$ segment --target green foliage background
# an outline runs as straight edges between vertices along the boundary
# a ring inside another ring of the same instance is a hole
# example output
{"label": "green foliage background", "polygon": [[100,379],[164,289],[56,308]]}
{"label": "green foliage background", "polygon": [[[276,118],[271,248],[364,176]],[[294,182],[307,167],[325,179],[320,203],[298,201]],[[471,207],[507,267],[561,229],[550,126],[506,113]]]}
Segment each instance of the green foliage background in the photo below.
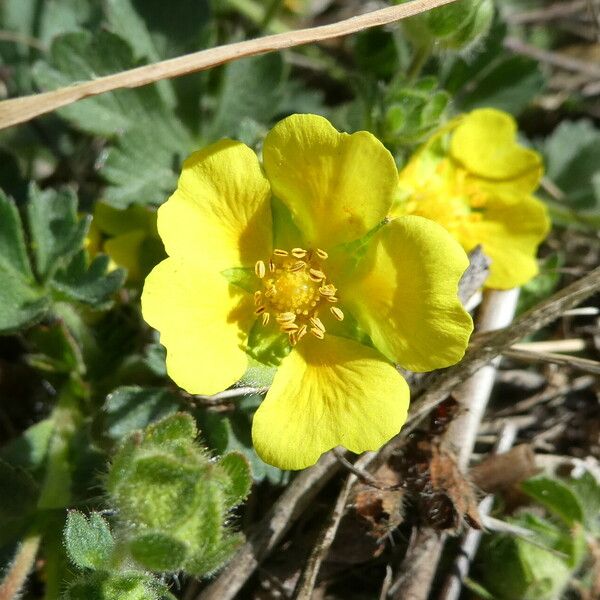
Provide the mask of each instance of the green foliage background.
{"label": "green foliage background", "polygon": [[[558,197],[542,190],[556,226],[590,230],[600,225],[600,128],[584,114],[586,99],[575,94],[561,107],[557,125],[541,125],[539,98],[548,85],[548,71],[537,62],[505,50],[504,40],[514,33],[488,1],[458,1],[449,18],[423,17],[403,27],[368,30],[331,46],[313,46],[237,61],[216,70],[84,100],[45,117],[0,132],[0,396],[2,411],[0,463],[0,559],[7,566],[24,538],[40,536],[44,584],[38,598],[174,598],[167,574],[209,575],[225,562],[242,539],[231,517],[254,485],[285,486],[290,476],[261,462],[250,446],[250,422],[261,396],[254,392],[216,406],[178,390],[166,376],[163,349],[140,315],[139,298],[143,277],[163,254],[151,222],[155,210],[173,190],[182,160],[193,150],[226,136],[239,139],[259,150],[265,133],[278,119],[295,112],[321,113],[342,130],[370,129],[389,147],[400,167],[415,148],[452,115],[478,107],[496,107],[514,114],[523,124],[523,141],[536,147],[545,157],[548,178],[562,191]],[[0,11],[0,55],[0,95],[7,98],[48,90],[211,46],[297,26],[311,14],[293,14],[282,2],[178,0],[170,10],[162,0],[3,0]],[[535,480],[525,490],[552,513],[549,522],[525,516],[518,522],[537,532],[545,546],[566,549],[561,559],[540,549],[539,565],[553,557],[556,572],[569,576],[582,561],[576,524],[590,532],[598,529],[576,490],[566,484]],[[549,597],[565,584],[552,578],[540,584],[517,541],[493,538],[491,554],[520,572],[511,581],[520,591],[496,589],[497,597]],[[547,252],[540,276],[526,287],[521,301],[524,310],[555,289],[563,256]],[[552,35],[533,29],[530,40],[551,47]],[[118,269],[104,251],[127,257]],[[262,385],[251,371],[243,383]],[[598,490],[586,491],[586,498],[600,498]],[[491,560],[488,573],[503,569]]]}

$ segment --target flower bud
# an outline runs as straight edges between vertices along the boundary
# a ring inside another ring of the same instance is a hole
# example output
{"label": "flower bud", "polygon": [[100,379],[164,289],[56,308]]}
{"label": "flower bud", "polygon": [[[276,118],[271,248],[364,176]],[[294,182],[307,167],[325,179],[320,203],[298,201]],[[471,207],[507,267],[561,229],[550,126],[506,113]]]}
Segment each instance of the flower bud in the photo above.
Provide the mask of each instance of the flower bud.
{"label": "flower bud", "polygon": [[493,20],[494,8],[493,0],[458,0],[450,4],[434,9],[407,19],[403,22],[408,35],[421,46],[424,42],[429,42],[442,49],[459,51],[478,41],[481,37],[487,33]]}

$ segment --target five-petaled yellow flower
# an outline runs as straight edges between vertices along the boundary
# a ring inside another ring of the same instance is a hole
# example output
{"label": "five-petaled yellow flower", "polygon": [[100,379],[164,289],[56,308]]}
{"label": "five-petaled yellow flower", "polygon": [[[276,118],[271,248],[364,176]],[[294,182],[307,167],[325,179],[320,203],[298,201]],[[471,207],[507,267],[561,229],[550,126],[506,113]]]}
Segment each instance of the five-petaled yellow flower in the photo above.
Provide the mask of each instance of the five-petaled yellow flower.
{"label": "five-petaled yellow flower", "polygon": [[322,453],[340,444],[356,453],[377,449],[399,431],[406,418],[410,390],[393,363],[418,372],[455,364],[462,357],[472,330],[472,320],[457,298],[458,281],[469,263],[464,250],[440,225],[417,216],[386,220],[399,183],[393,156],[370,133],[341,134],[324,118],[312,115],[293,115],[277,124],[264,140],[262,169],[256,154],[242,143],[225,139],[195,153],[185,161],[177,190],[158,211],[158,229],[169,257],[157,265],[146,281],[142,299],[143,317],[160,332],[167,354],[167,370],[175,382],[192,394],[214,394],[236,383],[248,368],[248,355],[270,343],[284,347],[273,383],[253,419],[253,441],[258,454],[268,463],[286,469],[300,469],[314,464]]}
{"label": "five-petaled yellow flower", "polygon": [[546,206],[532,196],[543,174],[543,166],[539,154],[518,144],[516,138],[517,124],[509,114],[493,109],[480,109],[454,119],[417,152],[400,174],[399,199],[392,210],[392,215],[420,215],[440,223],[469,251],[481,243],[485,253],[492,261],[487,287],[505,289],[520,286],[537,274],[536,249],[548,234],[550,224]]}

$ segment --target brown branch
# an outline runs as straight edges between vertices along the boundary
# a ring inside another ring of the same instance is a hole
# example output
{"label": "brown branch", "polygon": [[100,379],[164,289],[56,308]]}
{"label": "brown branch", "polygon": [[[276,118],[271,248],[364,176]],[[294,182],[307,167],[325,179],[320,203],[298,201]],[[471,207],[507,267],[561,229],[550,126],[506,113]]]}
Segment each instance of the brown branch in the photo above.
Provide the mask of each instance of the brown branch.
{"label": "brown branch", "polygon": [[512,348],[502,351],[503,355],[514,359],[528,363],[551,363],[568,367],[595,374],[600,374],[600,362],[583,358],[549,352],[544,352]]}
{"label": "brown branch", "polygon": [[544,50],[532,45],[523,42],[515,38],[507,38],[504,42],[504,46],[511,51],[564,70],[581,73],[593,79],[600,78],[600,66],[592,62],[588,62],[573,58],[560,53]]}
{"label": "brown branch", "polygon": [[134,88],[166,79],[173,78],[208,69],[238,59],[339,37],[362,31],[369,28],[386,25],[455,1],[456,0],[414,0],[407,3],[378,10],[328,25],[272,35],[217,47],[143,66],[43,93],[0,102],[0,129],[24,122],[82,99],[123,88]]}

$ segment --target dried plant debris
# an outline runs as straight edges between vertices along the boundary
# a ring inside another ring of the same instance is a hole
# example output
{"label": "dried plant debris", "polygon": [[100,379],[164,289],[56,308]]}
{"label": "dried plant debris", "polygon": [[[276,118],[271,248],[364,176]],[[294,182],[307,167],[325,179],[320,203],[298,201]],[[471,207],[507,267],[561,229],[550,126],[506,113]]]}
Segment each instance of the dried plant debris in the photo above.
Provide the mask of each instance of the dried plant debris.
{"label": "dried plant debris", "polygon": [[474,528],[481,529],[481,523],[477,508],[477,497],[472,483],[458,468],[455,455],[443,445],[442,438],[452,420],[459,410],[459,406],[455,399],[451,398],[435,409],[431,416],[428,430],[416,432],[410,435],[408,442],[401,454],[394,458],[394,465],[400,474],[406,494],[416,506],[421,523],[439,531],[458,532],[463,522]]}

